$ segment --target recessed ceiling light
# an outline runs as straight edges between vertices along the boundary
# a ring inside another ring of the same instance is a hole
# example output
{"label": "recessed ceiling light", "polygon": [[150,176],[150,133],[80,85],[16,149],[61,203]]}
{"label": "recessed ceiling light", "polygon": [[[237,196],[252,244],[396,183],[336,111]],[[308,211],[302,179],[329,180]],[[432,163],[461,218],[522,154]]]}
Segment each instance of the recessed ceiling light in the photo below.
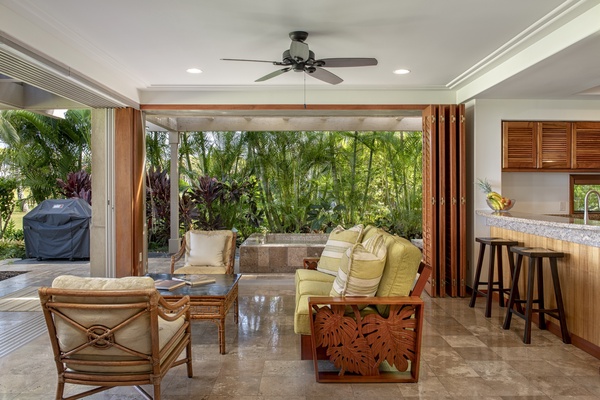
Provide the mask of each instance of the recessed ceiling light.
{"label": "recessed ceiling light", "polygon": [[403,74],[407,74],[411,72],[410,70],[406,69],[398,69],[393,71],[394,74],[402,75]]}
{"label": "recessed ceiling light", "polygon": [[186,72],[194,74],[199,74],[203,72],[201,69],[195,68],[190,68],[186,70]]}

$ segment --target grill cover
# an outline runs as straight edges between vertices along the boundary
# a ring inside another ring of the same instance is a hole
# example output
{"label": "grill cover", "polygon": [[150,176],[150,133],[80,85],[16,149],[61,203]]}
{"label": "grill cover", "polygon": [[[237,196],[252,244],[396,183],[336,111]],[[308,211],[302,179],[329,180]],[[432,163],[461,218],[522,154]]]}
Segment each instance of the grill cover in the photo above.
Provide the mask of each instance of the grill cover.
{"label": "grill cover", "polygon": [[92,208],[84,199],[49,199],[42,202],[36,207],[25,215],[23,219],[23,225],[26,255],[28,258],[49,259],[86,259],[90,257],[90,229]]}

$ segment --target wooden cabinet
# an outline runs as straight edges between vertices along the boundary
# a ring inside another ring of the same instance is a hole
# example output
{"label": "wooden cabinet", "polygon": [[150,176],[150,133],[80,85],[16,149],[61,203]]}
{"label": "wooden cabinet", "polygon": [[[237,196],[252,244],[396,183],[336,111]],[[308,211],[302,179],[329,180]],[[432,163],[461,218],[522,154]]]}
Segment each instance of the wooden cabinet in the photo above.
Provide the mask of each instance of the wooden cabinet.
{"label": "wooden cabinet", "polygon": [[584,170],[588,171],[600,169],[600,122],[539,121],[502,121],[502,171],[565,171]]}
{"label": "wooden cabinet", "polygon": [[502,126],[502,157],[503,161],[502,166],[503,169],[532,169],[537,167],[537,140],[538,130],[536,122],[514,121],[503,121]]}
{"label": "wooden cabinet", "polygon": [[571,169],[571,134],[572,124],[569,122],[537,122],[538,129],[537,140],[539,152],[538,151],[537,167],[544,169]]}
{"label": "wooden cabinet", "polygon": [[573,129],[571,162],[573,169],[600,169],[600,122],[573,122]]}

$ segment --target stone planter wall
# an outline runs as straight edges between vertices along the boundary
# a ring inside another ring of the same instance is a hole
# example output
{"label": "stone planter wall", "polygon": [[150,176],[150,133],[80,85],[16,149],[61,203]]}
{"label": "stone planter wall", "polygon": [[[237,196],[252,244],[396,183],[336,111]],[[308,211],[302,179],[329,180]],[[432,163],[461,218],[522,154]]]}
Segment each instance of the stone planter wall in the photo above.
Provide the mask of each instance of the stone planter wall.
{"label": "stone planter wall", "polygon": [[294,273],[296,269],[303,267],[303,259],[307,257],[320,257],[328,237],[328,234],[266,234],[254,233],[245,240],[240,247],[239,266],[240,264],[240,273]]}

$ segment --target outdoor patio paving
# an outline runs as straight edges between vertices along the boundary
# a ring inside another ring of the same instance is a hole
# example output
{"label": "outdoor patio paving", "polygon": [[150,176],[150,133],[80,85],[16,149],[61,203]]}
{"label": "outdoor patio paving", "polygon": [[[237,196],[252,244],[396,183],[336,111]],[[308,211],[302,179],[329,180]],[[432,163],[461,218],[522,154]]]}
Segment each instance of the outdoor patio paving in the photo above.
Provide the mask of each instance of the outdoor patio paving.
{"label": "outdoor patio paving", "polygon": [[[188,379],[184,367],[178,367],[170,371],[163,382],[163,399],[315,400],[320,399],[502,399],[600,399],[600,361],[575,347],[563,344],[555,335],[533,328],[532,345],[524,345],[520,340],[523,324],[515,320],[510,331],[501,330],[503,315],[498,307],[494,306],[492,319],[483,317],[483,300],[474,309],[468,308],[468,299],[432,299],[425,296],[426,308],[420,380],[417,384],[320,384],[315,382],[312,362],[299,360],[299,339],[293,332],[294,282],[292,274],[243,275],[240,285],[240,322],[237,327],[229,315],[226,332],[227,354],[220,356],[217,341],[217,328],[213,323],[197,321],[193,323],[194,378]],[[0,400],[24,400],[53,398],[56,385],[56,372],[41,311],[0,311]],[[0,271],[30,271],[0,282],[0,298],[17,291],[50,284],[55,276],[62,274],[89,276],[89,262],[41,262],[30,260],[0,265]],[[141,397],[133,388],[123,387],[89,397],[93,399],[136,399]],[[167,272],[169,266],[167,258],[151,258],[149,264],[150,272]]]}

